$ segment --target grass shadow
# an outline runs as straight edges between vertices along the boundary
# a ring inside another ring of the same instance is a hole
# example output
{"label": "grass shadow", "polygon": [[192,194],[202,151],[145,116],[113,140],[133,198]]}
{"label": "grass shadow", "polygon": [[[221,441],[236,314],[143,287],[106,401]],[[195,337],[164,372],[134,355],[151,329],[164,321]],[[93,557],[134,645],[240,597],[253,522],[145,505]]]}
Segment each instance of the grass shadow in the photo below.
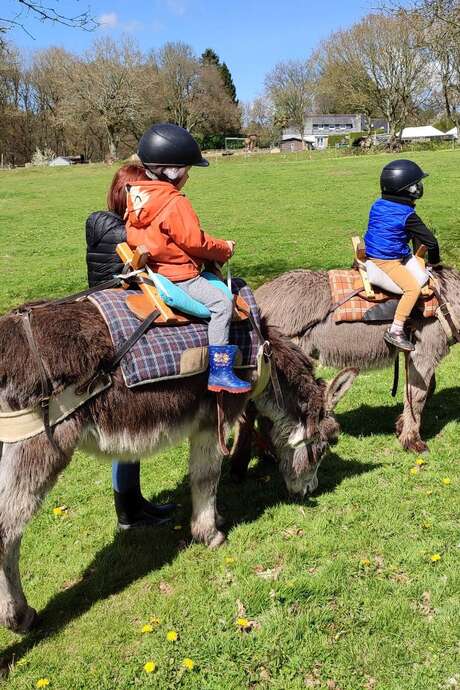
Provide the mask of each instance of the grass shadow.
{"label": "grass shadow", "polygon": [[[219,505],[223,510],[224,515],[229,517],[228,528],[244,523],[255,521],[268,507],[283,504],[295,504],[302,503],[308,507],[315,505],[317,497],[332,492],[346,479],[373,471],[380,467],[380,463],[374,463],[362,462],[352,459],[345,461],[335,453],[329,452],[322,462],[318,472],[319,486],[313,495],[298,501],[288,494],[284,481],[277,467],[276,462],[269,458],[265,458],[250,466],[248,471],[247,478],[241,483],[235,484],[226,476],[231,470],[227,467],[224,474],[224,484],[228,487],[225,492],[225,496],[219,501]],[[259,500],[262,493],[263,501]]]}
{"label": "grass shadow", "polygon": [[[115,534],[113,541],[99,551],[77,581],[53,597],[39,614],[39,624],[36,629],[4,650],[0,658],[0,675],[7,677],[10,667],[36,646],[57,634],[71,622],[85,613],[96,603],[121,592],[133,582],[173,561],[183,547],[183,536],[168,526],[157,530],[142,530]],[[255,521],[267,508],[282,503],[294,503],[288,496],[281,476],[275,464],[264,461],[250,468],[247,481],[240,485],[233,484],[229,475],[229,463],[225,463],[219,497],[219,507],[228,518],[227,529],[242,523]],[[314,495],[320,495],[334,490],[346,478],[374,470],[379,464],[361,463],[351,460],[345,462],[332,452],[326,459],[320,470],[320,490]],[[174,492],[174,500],[181,504],[183,512],[190,513],[191,503],[188,478],[184,477]],[[159,502],[170,496],[169,492],[151,498]],[[306,505],[312,505],[314,498],[306,500]]]}
{"label": "grass shadow", "polygon": [[[402,410],[402,403],[396,403],[391,406],[384,405],[372,407],[366,404],[361,405],[353,410],[336,415],[342,430],[350,435],[367,437],[382,433],[394,433],[395,423],[397,416]],[[449,422],[460,419],[460,387],[452,387],[436,392],[428,401],[423,412],[421,432],[423,438],[431,439],[437,436]]]}

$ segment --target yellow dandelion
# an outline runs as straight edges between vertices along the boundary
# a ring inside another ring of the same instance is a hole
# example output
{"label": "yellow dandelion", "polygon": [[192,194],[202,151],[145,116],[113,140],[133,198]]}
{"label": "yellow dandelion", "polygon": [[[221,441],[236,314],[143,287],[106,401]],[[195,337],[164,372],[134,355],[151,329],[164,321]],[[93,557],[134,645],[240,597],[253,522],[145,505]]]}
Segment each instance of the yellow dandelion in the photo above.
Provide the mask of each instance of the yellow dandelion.
{"label": "yellow dandelion", "polygon": [[371,565],[371,561],[370,560],[366,558],[367,559],[363,559],[360,561],[360,565],[363,567],[369,567]]}
{"label": "yellow dandelion", "polygon": [[248,619],[243,617],[240,617],[236,619],[236,623],[239,627],[244,628],[245,628],[249,625],[249,621]]}
{"label": "yellow dandelion", "polygon": [[447,486],[451,484],[451,479],[447,477],[446,477],[442,479],[442,481],[443,485]]}
{"label": "yellow dandelion", "polygon": [[224,559],[224,563],[227,565],[231,565],[235,563],[236,561],[237,560],[233,557],[225,557]]}
{"label": "yellow dandelion", "polygon": [[417,458],[417,460],[415,462],[416,465],[420,467],[426,464],[426,461],[422,458]]}
{"label": "yellow dandelion", "polygon": [[195,663],[192,659],[188,658],[184,658],[182,662],[182,666],[186,669],[190,671],[194,669],[195,665]]}
{"label": "yellow dandelion", "polygon": [[415,475],[419,472],[419,468],[418,467],[414,467],[409,470],[410,475]]}
{"label": "yellow dandelion", "polygon": [[141,633],[149,633],[153,632],[153,625],[149,624],[146,624],[142,626]]}
{"label": "yellow dandelion", "polygon": [[171,630],[166,633],[166,639],[171,642],[174,642],[178,640],[178,634],[176,631],[172,630]]}
{"label": "yellow dandelion", "polygon": [[431,555],[431,560],[432,562],[436,562],[441,560],[441,555],[438,553]]}
{"label": "yellow dandelion", "polygon": [[157,664],[153,661],[149,661],[145,663],[143,668],[146,673],[152,673],[156,670],[157,666]]}
{"label": "yellow dandelion", "polygon": [[67,507],[65,506],[57,506],[59,507],[54,507],[52,512],[54,516],[61,517],[65,515],[67,511]]}
{"label": "yellow dandelion", "polygon": [[49,685],[50,684],[50,680],[47,678],[41,678],[37,680],[36,685],[37,688],[43,688]]}

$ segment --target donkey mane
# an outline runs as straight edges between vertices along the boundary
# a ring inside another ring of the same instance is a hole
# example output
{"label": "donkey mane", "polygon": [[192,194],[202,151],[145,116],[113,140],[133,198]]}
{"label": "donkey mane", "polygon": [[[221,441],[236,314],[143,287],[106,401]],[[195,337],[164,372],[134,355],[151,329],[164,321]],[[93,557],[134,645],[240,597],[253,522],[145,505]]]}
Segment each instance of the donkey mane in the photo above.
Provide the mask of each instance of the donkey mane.
{"label": "donkey mane", "polygon": [[315,378],[313,360],[295,344],[280,332],[278,328],[267,323],[266,319],[262,318],[262,330],[272,346],[273,356],[277,370],[295,392],[295,398],[300,404],[304,413],[308,406],[308,416],[317,420],[324,404],[324,392],[327,384],[321,379]]}

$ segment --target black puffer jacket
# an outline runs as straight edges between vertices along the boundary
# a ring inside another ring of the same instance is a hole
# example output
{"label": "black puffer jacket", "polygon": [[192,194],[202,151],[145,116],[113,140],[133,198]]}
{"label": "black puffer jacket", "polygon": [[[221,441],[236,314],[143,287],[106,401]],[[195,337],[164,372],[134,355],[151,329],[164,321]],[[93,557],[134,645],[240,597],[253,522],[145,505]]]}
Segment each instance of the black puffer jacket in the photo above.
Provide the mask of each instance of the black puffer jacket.
{"label": "black puffer jacket", "polygon": [[121,272],[123,265],[115,250],[117,244],[126,241],[126,231],[124,222],[117,214],[106,211],[100,211],[91,214],[86,222],[86,233],[87,249],[86,258],[87,262],[88,282],[90,287],[111,279],[113,275]]}

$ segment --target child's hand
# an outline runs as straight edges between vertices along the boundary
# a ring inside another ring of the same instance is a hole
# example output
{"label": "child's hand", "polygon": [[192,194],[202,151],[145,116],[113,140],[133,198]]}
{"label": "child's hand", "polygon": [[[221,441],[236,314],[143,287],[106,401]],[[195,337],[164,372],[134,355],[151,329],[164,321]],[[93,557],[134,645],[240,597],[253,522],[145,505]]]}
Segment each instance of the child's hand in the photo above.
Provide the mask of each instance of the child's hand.
{"label": "child's hand", "polygon": [[235,246],[236,242],[232,240],[226,240],[226,242],[229,247],[231,252],[231,256],[233,256],[235,248]]}

